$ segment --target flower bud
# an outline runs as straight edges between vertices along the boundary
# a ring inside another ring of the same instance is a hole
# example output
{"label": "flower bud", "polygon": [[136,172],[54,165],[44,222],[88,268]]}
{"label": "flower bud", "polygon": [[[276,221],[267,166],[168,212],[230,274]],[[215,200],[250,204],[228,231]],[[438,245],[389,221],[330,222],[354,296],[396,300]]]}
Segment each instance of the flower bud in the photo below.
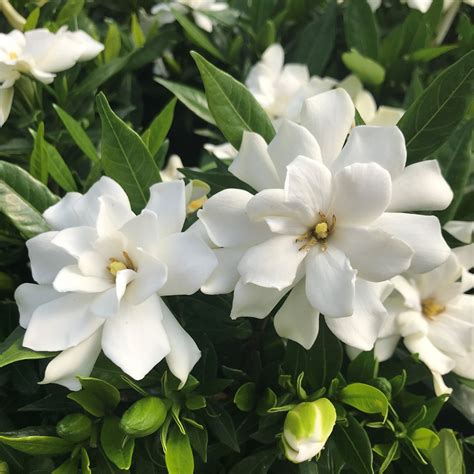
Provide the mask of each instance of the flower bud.
{"label": "flower bud", "polygon": [[287,459],[295,463],[300,463],[309,460],[319,453],[323,448],[332,431],[336,421],[336,412],[334,407],[330,401],[324,397],[313,402],[305,402],[301,403],[288,412],[284,424],[284,430],[282,440],[284,453]]}
{"label": "flower bud", "polygon": [[57,423],[56,430],[57,434],[62,438],[73,443],[79,443],[89,438],[92,430],[92,420],[87,416],[80,413],[74,413],[66,416]]}
{"label": "flower bud", "polygon": [[126,410],[121,419],[120,424],[121,429],[128,435],[131,437],[138,438],[147,436],[158,430],[165,421],[167,413],[167,406],[160,398],[154,397],[146,397],[140,400],[139,400]]}

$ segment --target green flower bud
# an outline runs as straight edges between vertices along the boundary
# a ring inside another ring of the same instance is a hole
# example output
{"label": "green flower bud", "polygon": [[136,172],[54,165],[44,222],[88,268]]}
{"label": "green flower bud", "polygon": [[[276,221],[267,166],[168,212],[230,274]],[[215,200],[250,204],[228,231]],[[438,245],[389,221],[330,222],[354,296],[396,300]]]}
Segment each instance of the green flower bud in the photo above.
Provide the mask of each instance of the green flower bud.
{"label": "green flower bud", "polygon": [[80,413],[68,415],[58,422],[56,429],[57,434],[62,438],[73,443],[79,443],[86,440],[90,437],[92,429],[92,420],[87,416]]}
{"label": "green flower bud", "polygon": [[284,430],[282,440],[284,453],[287,459],[295,463],[300,463],[309,460],[319,453],[323,448],[332,431],[336,421],[336,411],[332,403],[327,398],[322,398],[312,402],[305,402],[301,403],[288,412],[284,424]]}
{"label": "green flower bud", "polygon": [[147,436],[157,431],[165,421],[167,413],[167,406],[160,398],[154,397],[145,397],[135,403],[125,411],[120,422],[120,427],[125,433],[131,437],[138,438]]}

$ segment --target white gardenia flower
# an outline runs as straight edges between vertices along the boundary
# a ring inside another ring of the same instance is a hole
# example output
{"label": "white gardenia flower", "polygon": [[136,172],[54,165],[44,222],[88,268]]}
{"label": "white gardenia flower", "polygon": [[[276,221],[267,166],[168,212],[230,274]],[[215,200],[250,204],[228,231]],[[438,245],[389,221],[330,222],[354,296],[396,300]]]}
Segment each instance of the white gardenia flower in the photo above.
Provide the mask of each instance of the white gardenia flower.
{"label": "white gardenia flower", "polygon": [[357,110],[364,121],[366,125],[381,125],[385,126],[392,125],[396,125],[405,112],[403,109],[385,106],[378,107],[373,96],[369,91],[365,90],[361,81],[354,75],[349,75],[337,85],[346,90],[351,97]]}
{"label": "white gardenia flower", "polygon": [[14,83],[23,74],[27,74],[44,83],[48,84],[53,81],[57,73],[73,67],[77,62],[90,60],[95,57],[103,50],[104,46],[96,41],[83,31],[69,32],[66,28],[61,28],[55,34],[46,29],[37,29],[24,32],[14,30],[7,34],[0,33],[0,127],[6,122],[10,113],[14,91]]}
{"label": "white gardenia flower", "polygon": [[386,311],[380,302],[387,290],[386,280],[409,269],[418,274],[431,270],[448,259],[450,250],[442,238],[440,224],[436,217],[408,213],[415,210],[433,210],[448,207],[453,193],[442,176],[437,161],[426,161],[405,167],[406,149],[403,135],[397,127],[352,126],[355,110],[349,95],[341,88],[306,99],[301,116],[301,126],[286,119],[269,145],[256,133],[244,133],[239,153],[228,170],[257,191],[255,196],[241,189],[227,189],[211,197],[198,215],[216,249],[219,266],[201,290],[213,294],[234,291],[232,317],[248,316],[264,318],[287,293],[288,297],[276,314],[275,325],[278,333],[309,348],[317,337],[319,323],[319,313],[323,313],[330,328],[341,340],[362,350],[371,350]]}
{"label": "white gardenia flower", "polygon": [[[402,2],[407,4],[410,8],[418,10],[423,13],[426,13],[432,5],[432,0],[401,0]],[[444,0],[443,7],[443,12],[447,10],[455,4],[455,0]],[[465,3],[470,6],[474,6],[474,0],[464,0],[464,4]]]}
{"label": "white gardenia flower", "polygon": [[27,242],[33,277],[38,284],[23,283],[14,293],[20,312],[20,325],[26,329],[23,345],[37,351],[62,351],[47,367],[43,383],[57,383],[73,390],[81,389],[76,375],[89,376],[101,350],[126,373],[135,379],[140,380],[165,356],[171,372],[183,382],[201,355],[193,340],[182,328],[162,300],[162,296],[191,294],[197,291],[216,266],[216,259],[208,247],[191,233],[181,233],[186,214],[185,205],[185,188],[182,180],[153,185],[150,190],[150,199],[145,209],[137,216],[131,210],[129,201],[123,189],[112,179],[103,177],[86,194],[68,193],[62,200],[45,211],[44,217],[53,230],[36,236]]}

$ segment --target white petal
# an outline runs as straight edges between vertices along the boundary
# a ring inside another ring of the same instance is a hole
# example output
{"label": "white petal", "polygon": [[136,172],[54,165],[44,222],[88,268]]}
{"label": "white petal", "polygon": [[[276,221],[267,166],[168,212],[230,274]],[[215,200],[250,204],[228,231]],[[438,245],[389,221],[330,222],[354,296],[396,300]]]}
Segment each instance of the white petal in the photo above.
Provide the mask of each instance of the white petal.
{"label": "white petal", "polygon": [[274,321],[275,329],[278,335],[296,342],[300,344],[307,350],[311,348],[317,337],[319,329],[319,312],[312,307],[309,303],[306,296],[305,281],[301,280],[290,293],[284,303],[275,316]]}
{"label": "white petal", "polygon": [[383,305],[380,300],[377,288],[378,284],[370,283],[358,278],[355,285],[354,311],[351,317],[337,318],[326,317],[325,320],[328,327],[341,341],[353,347],[363,351],[368,351],[372,349],[383,325],[387,317],[387,313]]}
{"label": "white petal", "polygon": [[[119,284],[117,287],[113,287],[106,291],[97,295],[93,300],[90,306],[90,310],[99,317],[106,319],[112,316],[118,312],[120,300],[125,292],[126,285],[124,285],[123,289],[118,290]],[[117,279],[119,283],[124,275],[130,272],[134,274],[131,270],[124,270],[117,273]]]}
{"label": "white petal", "polygon": [[251,186],[258,191],[269,188],[276,188],[281,187],[281,183],[274,165],[267,150],[267,145],[264,139],[256,133],[244,131],[239,151],[229,168],[230,172],[243,181]]}
{"label": "white petal", "polygon": [[332,212],[336,217],[338,222],[345,224],[368,224],[372,222],[384,212],[390,202],[391,194],[391,181],[389,173],[383,168],[375,163],[355,163],[340,170],[336,175],[334,179],[334,201],[331,208]]}
{"label": "white petal", "polygon": [[442,237],[440,224],[437,218],[433,216],[429,216],[400,213],[385,213],[374,223],[374,227],[378,227],[409,245],[415,252],[411,263],[410,270],[415,273],[424,273],[433,269],[442,264],[449,257],[450,249]]}
{"label": "white petal", "polygon": [[472,242],[474,230],[474,222],[472,221],[467,222],[461,221],[451,221],[446,223],[443,228],[454,237],[461,242],[468,244]]}
{"label": "white petal", "polygon": [[131,211],[129,203],[124,203],[108,196],[102,196],[98,198],[99,204],[99,213],[98,213],[96,225],[99,236],[107,236],[112,234],[123,226],[127,222],[134,218],[135,214]]}
{"label": "white petal", "polygon": [[26,243],[30,260],[32,275],[35,281],[41,284],[48,284],[52,283],[59,271],[65,266],[73,264],[75,259],[69,255],[63,249],[51,243],[58,234],[57,232],[46,232],[29,239]]}
{"label": "white petal", "polygon": [[401,295],[403,298],[405,307],[412,309],[419,312],[421,311],[421,297],[420,293],[416,284],[413,280],[408,280],[401,276],[396,276],[391,280],[394,287]]}
{"label": "white petal", "polygon": [[211,249],[203,243],[201,239],[189,233],[172,234],[160,241],[159,249],[157,254],[157,258],[166,265],[168,270],[167,279],[163,286],[159,290],[160,296],[192,294],[196,292],[203,285],[213,272],[217,265],[217,260]]}
{"label": "white petal", "polygon": [[55,383],[63,386],[71,390],[76,391],[81,389],[81,385],[76,376],[86,377],[90,375],[101,350],[101,341],[102,331],[100,328],[88,338],[77,345],[62,352],[51,361],[46,368],[44,379],[38,383],[42,384]]}
{"label": "white petal", "polygon": [[309,253],[306,259],[306,292],[308,299],[313,307],[328,317],[346,317],[352,315],[354,308],[356,270],[353,270],[348,259],[341,251],[334,247],[329,246],[324,252],[315,246]]}
{"label": "white petal", "polygon": [[14,87],[9,87],[7,88],[0,88],[0,127],[2,127],[7,120],[10,114],[14,93]]}
{"label": "white petal", "polygon": [[104,325],[102,340],[102,345],[105,355],[117,365],[126,373],[135,379],[140,380],[169,353],[170,347],[166,332],[162,324],[162,313],[159,296],[152,296],[142,304],[138,305],[121,304],[119,312],[115,316],[108,319]]}
{"label": "white petal", "polygon": [[166,357],[167,364],[171,371],[177,378],[181,380],[181,385],[184,385],[190,372],[201,356],[201,352],[194,341],[178,322],[162,300],[160,301],[163,318],[162,323],[167,335],[170,347],[170,351]]}
{"label": "white petal", "polygon": [[52,286],[48,285],[40,285],[28,283],[24,283],[17,288],[14,294],[14,297],[18,307],[20,317],[19,322],[23,329],[27,327],[34,312],[38,307],[59,297],[64,296],[54,290]]}
{"label": "white petal", "polygon": [[396,212],[419,211],[429,211],[445,209],[451,203],[453,196],[453,192],[443,177],[437,160],[429,160],[416,163],[409,166],[404,169],[401,175],[394,180],[392,186],[392,199],[388,207],[389,211]]}
{"label": "white petal", "polygon": [[196,11],[194,12],[193,13],[193,17],[197,26],[209,33],[212,32],[213,28],[213,24],[210,18],[204,14]]}
{"label": "white petal", "polygon": [[394,126],[388,127],[364,126],[357,126],[351,132],[348,138],[347,142],[337,160],[332,164],[333,173],[353,163],[368,163],[373,162],[378,164],[387,170],[394,179],[401,175],[405,165],[406,159],[406,149],[404,136],[398,128]]}
{"label": "white petal", "polygon": [[354,102],[356,109],[365,123],[366,124],[375,125],[371,123],[375,118],[377,110],[377,105],[373,96],[369,91],[365,90],[361,90],[354,98]]}
{"label": "white petal", "polygon": [[75,192],[68,193],[57,203],[45,210],[43,216],[51,228],[58,230],[65,229],[70,227],[82,225],[74,209],[74,204],[78,202],[82,199],[82,194]]}
{"label": "white petal", "polygon": [[327,165],[331,164],[338,155],[342,148],[354,120],[355,111],[353,103],[347,92],[342,89],[337,89],[325,92],[306,100],[303,106],[301,117],[301,124],[311,132],[319,144],[323,160]]}
{"label": "white petal", "polygon": [[218,246],[225,247],[233,246],[250,245],[254,243],[260,242],[268,238],[271,234],[267,226],[264,222],[251,222],[247,214],[246,209],[247,204],[252,197],[247,191],[235,189],[226,189],[216,194],[206,201],[203,207],[198,213],[198,217],[205,227],[211,240]]}
{"label": "white petal", "polygon": [[262,243],[252,247],[244,254],[238,266],[238,270],[244,283],[252,283],[256,285],[279,290],[283,290],[294,283],[301,263],[307,255],[306,250],[300,250],[301,246],[301,242],[296,242],[297,236],[278,235]]}
{"label": "white petal", "polygon": [[396,335],[378,339],[375,344],[374,349],[374,354],[378,361],[382,362],[390,359],[393,355],[400,339],[400,336]]}
{"label": "white petal", "polygon": [[207,232],[206,228],[201,220],[196,220],[192,225],[187,228],[185,232],[193,235],[201,239],[208,247],[213,248],[215,247],[215,245],[211,240]]}
{"label": "white petal", "polygon": [[77,265],[72,265],[62,268],[53,282],[53,286],[56,291],[61,292],[97,293],[105,291],[113,286],[112,278],[104,278],[92,276],[84,276]]}
{"label": "white petal", "polygon": [[137,216],[126,222],[124,226],[120,229],[120,233],[126,237],[129,246],[140,248],[146,252],[153,255],[156,254],[159,244],[159,238],[161,231],[157,215],[152,211],[145,209]]}
{"label": "white petal", "polygon": [[470,270],[474,265],[474,244],[468,244],[470,245],[461,246],[454,249],[452,251],[456,256],[459,262],[466,270]]}
{"label": "white petal", "polygon": [[185,186],[183,179],[177,181],[173,181],[155,184],[150,189],[150,198],[146,208],[156,214],[158,218],[158,223],[160,230],[159,239],[181,231],[186,217],[186,209]]}
{"label": "white petal", "polygon": [[81,54],[77,61],[87,61],[95,58],[98,54],[104,50],[104,45],[99,42],[95,40],[89,35],[85,32],[81,30],[75,31],[65,31],[64,34],[70,39],[78,43],[81,47]]}
{"label": "white petal", "polygon": [[285,294],[287,290],[281,291],[271,288],[266,288],[251,284],[244,284],[240,279],[235,288],[232,308],[231,313],[231,318],[235,319],[239,317],[250,317],[262,319],[268,315]]}
{"label": "white petal", "polygon": [[335,234],[330,239],[329,245],[334,245],[345,253],[345,254],[350,261],[351,267],[358,271],[358,276],[369,281],[378,282],[387,280],[401,273],[409,268],[413,254],[413,250],[404,242],[381,230],[363,227],[349,226],[342,226],[337,228]]}
{"label": "white petal", "polygon": [[450,353],[450,357],[455,361],[455,366],[453,370],[454,372],[462,377],[469,379],[474,379],[474,364],[472,363],[474,356],[474,350],[468,354],[462,356],[458,356],[455,354]]}
{"label": "white petal", "polygon": [[104,320],[95,316],[89,309],[91,301],[91,296],[71,293],[46,303],[38,307],[33,313],[23,340],[23,345],[36,351],[52,351],[63,350],[76,345],[88,338],[102,325]]}
{"label": "white petal", "polygon": [[282,45],[275,43],[267,47],[262,56],[261,61],[275,73],[275,75],[280,73],[284,63],[284,55],[285,55]]}
{"label": "white petal", "polygon": [[281,183],[284,183],[287,171],[287,166],[298,156],[304,156],[318,161],[322,160],[321,155],[321,151],[318,143],[312,134],[305,128],[295,123],[288,120],[284,120],[278,130],[274,138],[268,146],[268,152],[277,171]]}
{"label": "white petal", "polygon": [[314,225],[319,219],[319,213],[327,213],[331,202],[332,192],[332,178],[331,173],[327,167],[323,164],[305,157],[299,156],[287,168],[287,175],[285,185],[286,200],[291,203],[294,203],[300,207],[304,208],[304,213],[305,223],[309,226]]}
{"label": "white petal", "polygon": [[233,291],[240,277],[237,268],[239,262],[241,258],[246,251],[248,247],[238,247],[234,248],[223,248],[212,250],[217,259],[217,266],[205,283],[201,288],[201,291],[206,294],[225,294]]}
{"label": "white petal", "polygon": [[415,336],[427,336],[429,329],[429,325],[427,320],[421,312],[407,310],[397,315],[396,319],[396,323],[398,327],[400,333],[402,337]]}
{"label": "white petal", "polygon": [[433,382],[434,386],[435,394],[438,397],[442,395],[451,395],[453,389],[447,386],[444,381],[442,375],[439,373],[434,371],[432,372],[433,378]]}
{"label": "white petal", "polygon": [[98,237],[96,230],[92,227],[78,226],[80,227],[73,227],[65,229],[57,233],[57,234],[53,239],[51,243],[63,249],[72,256],[77,258],[86,252],[92,250],[93,244]]}
{"label": "white petal", "polygon": [[404,114],[406,112],[402,109],[385,106],[380,106],[370,122],[370,123],[366,122],[367,124],[377,126],[387,126],[396,125]]}

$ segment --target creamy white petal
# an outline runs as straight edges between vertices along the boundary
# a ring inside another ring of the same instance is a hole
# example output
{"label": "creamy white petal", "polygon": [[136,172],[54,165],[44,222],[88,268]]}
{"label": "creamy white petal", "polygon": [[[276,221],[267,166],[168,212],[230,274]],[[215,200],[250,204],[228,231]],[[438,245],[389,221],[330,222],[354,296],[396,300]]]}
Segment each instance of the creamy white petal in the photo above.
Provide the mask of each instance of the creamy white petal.
{"label": "creamy white petal", "polygon": [[75,192],[68,193],[57,203],[45,210],[43,216],[50,227],[56,230],[65,229],[69,227],[78,226],[82,225],[82,224],[74,209],[74,205],[82,199],[82,194]]}
{"label": "creamy white petal", "polygon": [[394,126],[387,127],[365,126],[357,126],[352,130],[344,147],[338,158],[331,167],[334,172],[354,163],[377,163],[388,171],[393,179],[398,178],[404,169],[406,160],[406,148],[404,136],[400,130]]}
{"label": "creamy white petal", "polygon": [[162,238],[181,231],[186,217],[186,208],[185,185],[183,180],[173,181],[155,184],[150,189],[150,198],[146,208],[156,214],[158,218],[158,223],[160,230],[158,238]]}
{"label": "creamy white petal", "polygon": [[374,354],[377,359],[381,362],[385,361],[391,358],[393,355],[400,339],[400,336],[396,335],[395,336],[391,336],[383,338],[379,338],[375,343],[374,350]]}
{"label": "creamy white petal", "polygon": [[266,288],[251,284],[244,284],[242,280],[239,280],[235,288],[232,308],[231,313],[231,318],[235,319],[239,317],[250,317],[262,319],[268,315],[285,294],[287,290],[279,291],[273,288]]}
{"label": "creamy white petal", "polygon": [[433,269],[442,264],[449,257],[450,249],[442,237],[440,224],[437,218],[433,216],[418,215],[402,213],[385,213],[374,223],[374,227],[378,227],[408,244],[415,251],[409,271],[416,273],[424,273]]}
{"label": "creamy white petal", "polygon": [[124,235],[128,242],[128,245],[138,247],[151,255],[155,255],[159,247],[160,225],[157,215],[152,211],[145,209],[137,216],[126,222],[119,232]]}
{"label": "creamy white petal", "polygon": [[278,235],[262,243],[252,247],[244,254],[238,265],[238,270],[244,283],[251,283],[260,286],[282,290],[293,284],[297,276],[298,270],[301,263],[307,255],[306,251],[300,249],[302,245],[301,242],[296,242],[297,236]]}
{"label": "creamy white petal", "polygon": [[230,172],[243,181],[251,186],[258,191],[269,188],[276,188],[280,187],[280,181],[277,172],[268,152],[265,140],[259,135],[255,133],[244,131],[239,151],[229,168]]}
{"label": "creamy white petal", "polygon": [[212,21],[209,17],[202,13],[195,11],[194,11],[192,15],[197,26],[209,33],[213,31],[213,25]]}
{"label": "creamy white petal", "polygon": [[104,320],[93,314],[89,309],[93,296],[74,293],[70,293],[42,305],[33,312],[24,337],[23,345],[36,351],[54,351],[63,350],[76,345],[88,338],[102,325]]}
{"label": "creamy white petal", "polygon": [[296,342],[300,344],[307,350],[311,348],[317,337],[319,329],[319,312],[310,305],[306,296],[305,281],[304,279],[295,286],[275,316],[274,321],[275,329],[278,335]]}
{"label": "creamy white petal", "polygon": [[329,245],[333,245],[342,250],[349,260],[352,267],[358,271],[358,276],[364,279],[375,282],[380,282],[391,278],[401,273],[409,268],[413,254],[413,250],[404,242],[381,230],[368,227],[342,226],[336,229],[334,236],[331,236]]}
{"label": "creamy white petal", "polygon": [[353,103],[350,97],[345,90],[339,88],[334,90],[328,91],[307,99],[304,103],[301,114],[301,124],[309,130],[316,139],[320,147],[323,160],[325,164],[330,165],[338,155],[342,148],[354,120],[355,111]]}
{"label": "creamy white petal", "polygon": [[450,221],[444,225],[443,229],[449,233],[461,242],[468,244],[472,242],[474,230],[474,221],[467,221],[469,222],[461,221]]}
{"label": "creamy white petal", "polygon": [[334,200],[332,204],[330,214],[334,214],[339,222],[346,224],[369,224],[382,215],[390,202],[391,194],[391,181],[389,173],[383,168],[375,163],[355,163],[340,170],[334,177]]}
{"label": "creamy white petal", "polygon": [[346,317],[353,314],[354,306],[356,271],[352,269],[349,261],[345,255],[339,250],[333,246],[329,246],[324,252],[316,246],[310,251],[305,261],[306,267],[306,292],[308,299],[313,307],[328,317]]}
{"label": "creamy white petal", "polygon": [[429,325],[427,320],[422,313],[417,311],[408,310],[397,315],[396,319],[396,323],[400,332],[401,336],[406,337],[416,335],[427,336],[429,331]]}
{"label": "creamy white petal", "polygon": [[268,146],[268,152],[275,167],[279,177],[281,185],[285,182],[287,167],[297,156],[304,156],[318,161],[322,160],[320,147],[313,135],[305,128],[289,120],[283,120],[274,138]]}
{"label": "creamy white petal", "polygon": [[474,358],[474,351],[462,356],[459,356],[453,353],[449,353],[449,356],[455,361],[455,366],[452,371],[459,375],[468,379],[474,379],[474,365],[472,362]]}
{"label": "creamy white petal", "polygon": [[24,283],[15,290],[14,296],[19,312],[19,323],[23,328],[27,327],[34,312],[38,307],[59,297],[64,296],[55,291],[51,285],[40,285],[28,283]]}
{"label": "creamy white petal", "polygon": [[[130,270],[124,270],[117,273],[117,279],[119,283],[116,287],[113,287],[108,290],[97,295],[92,301],[89,309],[97,316],[105,319],[110,317],[117,313],[120,301],[124,293],[125,293],[126,285],[121,285],[120,283],[124,273],[134,272]],[[124,286],[122,290],[121,286]]]}
{"label": "creamy white petal", "polygon": [[395,179],[392,184],[392,198],[387,210],[394,212],[421,211],[429,211],[445,209],[451,203],[453,196],[453,192],[442,175],[438,162],[435,160],[427,160],[410,165],[405,168],[400,176]]}
{"label": "creamy white petal", "polygon": [[396,125],[404,114],[405,110],[397,108],[385,106],[380,106],[373,117],[370,121],[370,125],[381,126],[385,126]]}
{"label": "creamy white petal", "polygon": [[275,75],[280,73],[284,63],[284,49],[279,43],[275,43],[269,46],[268,46],[262,56],[262,62],[273,71]]}
{"label": "creamy white petal", "polygon": [[56,291],[61,292],[95,293],[99,293],[105,291],[113,286],[113,282],[112,277],[108,278],[104,278],[92,276],[84,276],[77,265],[69,265],[71,266],[66,266],[61,269],[53,282],[53,286]]}
{"label": "creamy white petal", "polygon": [[166,265],[168,271],[166,281],[160,289],[158,293],[162,296],[192,294],[199,290],[213,272],[217,265],[217,259],[211,249],[199,238],[189,233],[181,233],[179,234],[170,235],[161,241],[157,254],[157,258]]}
{"label": "creamy white petal", "polygon": [[80,226],[76,227],[72,227],[59,231],[56,236],[52,240],[52,244],[53,244],[63,249],[72,256],[78,258],[84,253],[93,249],[93,244],[98,236],[96,231],[93,227]]}
{"label": "creamy white petal", "polygon": [[442,395],[451,395],[453,389],[447,386],[444,381],[442,375],[439,373],[434,371],[432,372],[433,378],[433,382],[434,386],[435,394],[438,397]]}
{"label": "creamy white petal", "polygon": [[0,127],[2,127],[7,120],[10,114],[14,93],[14,87],[9,87],[7,88],[0,88]]}
{"label": "creamy white petal", "polygon": [[421,301],[422,297],[415,282],[411,279],[409,280],[401,276],[395,276],[391,281],[395,288],[400,294],[403,298],[405,307],[416,311],[421,312]]}
{"label": "creamy white petal", "polygon": [[63,386],[71,390],[76,391],[81,389],[81,385],[76,376],[86,377],[90,375],[101,350],[101,344],[102,330],[98,329],[88,338],[77,345],[63,351],[50,362],[46,368],[44,379],[38,383],[42,384],[55,383]]}
{"label": "creamy white petal", "polygon": [[201,356],[201,352],[192,338],[182,327],[167,307],[164,302],[160,299],[161,308],[163,316],[162,323],[167,335],[170,346],[170,351],[166,357],[167,364],[173,374],[181,381],[181,385],[184,385],[190,372]]}
{"label": "creamy white petal", "polygon": [[124,203],[115,199],[115,198],[108,196],[102,196],[98,198],[99,204],[99,212],[97,217],[96,226],[97,232],[99,236],[107,236],[114,233],[119,229],[127,222],[134,218],[135,214],[131,211],[129,203]]}
{"label": "creamy white petal", "polygon": [[469,270],[474,267],[474,244],[468,244],[470,245],[461,246],[454,249],[452,251],[456,256],[460,264],[467,270]]}
{"label": "creamy white petal", "polygon": [[102,338],[102,347],[106,356],[122,369],[126,373],[135,379],[140,380],[169,353],[170,349],[169,341],[162,323],[162,313],[160,300],[158,296],[154,295],[140,305],[134,305],[122,304],[118,313],[105,321]]}
{"label": "creamy white petal", "polygon": [[204,225],[210,238],[217,246],[226,247],[249,245],[260,242],[272,235],[265,222],[251,222],[246,211],[246,207],[253,195],[246,191],[235,189],[226,189],[216,194],[206,201],[202,209],[197,213],[200,220]]}

